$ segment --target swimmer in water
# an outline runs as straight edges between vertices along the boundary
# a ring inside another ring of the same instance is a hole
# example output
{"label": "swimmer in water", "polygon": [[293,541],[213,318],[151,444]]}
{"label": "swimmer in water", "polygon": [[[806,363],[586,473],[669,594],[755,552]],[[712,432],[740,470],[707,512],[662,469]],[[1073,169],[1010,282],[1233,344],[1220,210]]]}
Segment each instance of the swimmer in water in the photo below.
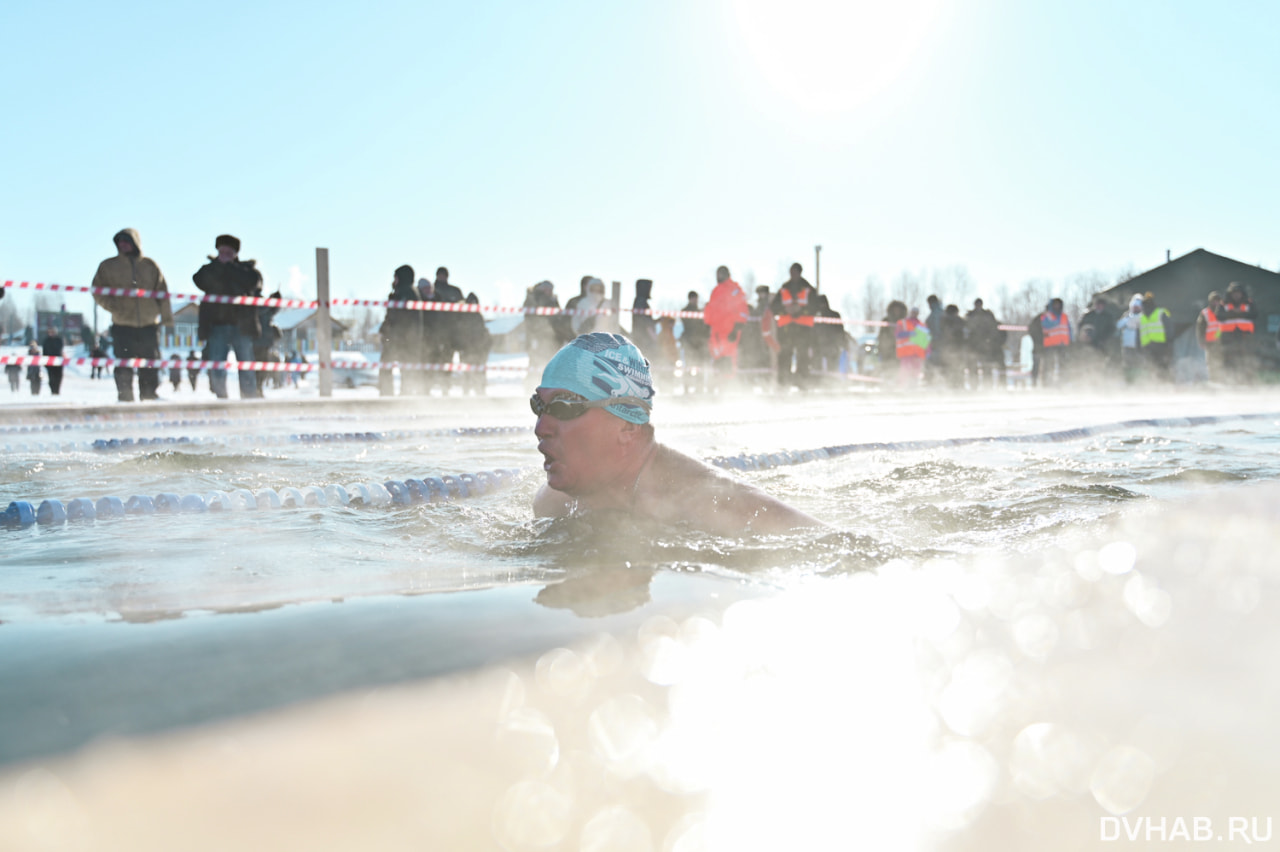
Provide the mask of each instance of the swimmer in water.
{"label": "swimmer in water", "polygon": [[530,402],[537,419],[535,431],[548,479],[534,499],[534,514],[542,518],[604,510],[620,511],[664,523],[684,523],[715,534],[775,533],[804,528],[821,528],[826,525],[753,487],[733,479],[692,458],[656,442],[650,421],[654,391],[649,365],[637,348],[622,335],[598,332],[581,335],[561,348],[544,369],[541,382]]}

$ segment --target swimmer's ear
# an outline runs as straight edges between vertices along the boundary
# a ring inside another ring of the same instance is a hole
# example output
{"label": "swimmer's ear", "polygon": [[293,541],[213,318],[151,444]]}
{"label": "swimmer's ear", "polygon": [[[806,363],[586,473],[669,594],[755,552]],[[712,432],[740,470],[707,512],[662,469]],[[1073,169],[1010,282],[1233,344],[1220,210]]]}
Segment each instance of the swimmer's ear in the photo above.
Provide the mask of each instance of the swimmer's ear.
{"label": "swimmer's ear", "polygon": [[639,425],[628,421],[621,421],[622,427],[618,432],[619,444],[626,445],[639,440],[643,432]]}

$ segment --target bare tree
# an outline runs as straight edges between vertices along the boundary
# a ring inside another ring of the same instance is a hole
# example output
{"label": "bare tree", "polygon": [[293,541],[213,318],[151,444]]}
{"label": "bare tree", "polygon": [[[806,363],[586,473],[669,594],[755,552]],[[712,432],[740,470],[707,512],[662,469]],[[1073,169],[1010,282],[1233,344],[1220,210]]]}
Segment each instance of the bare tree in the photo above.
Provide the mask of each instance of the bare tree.
{"label": "bare tree", "polygon": [[349,320],[348,337],[354,342],[359,344],[374,342],[374,330],[379,327],[383,320],[384,313],[366,306],[357,309]]}
{"label": "bare tree", "polygon": [[963,306],[970,303],[976,292],[977,285],[967,267],[961,265],[952,266],[952,285],[950,300],[958,305]]}
{"label": "bare tree", "polygon": [[[869,275],[864,283],[862,293],[862,315],[864,320],[878,320],[884,312],[885,304],[884,287],[878,276]],[[857,312],[850,310],[850,316]]]}
{"label": "bare tree", "polygon": [[1069,315],[1082,316],[1090,307],[1095,296],[1111,286],[1107,275],[1097,270],[1078,273],[1067,278],[1064,282],[1059,295],[1064,301],[1065,309]]}
{"label": "bare tree", "polygon": [[910,308],[915,307],[920,307],[925,297],[924,288],[925,276],[923,272],[914,273],[909,270],[903,270],[894,281],[891,290],[893,297],[902,301]]}
{"label": "bare tree", "polygon": [[1030,279],[1015,293],[1009,295],[1006,288],[1002,288],[1002,297],[1004,301],[1001,306],[1002,321],[1013,324],[1025,324],[1043,312],[1049,299],[1053,298],[1054,285],[1050,279]]}
{"label": "bare tree", "polygon": [[0,301],[0,334],[7,336],[21,330],[26,325],[26,321],[21,315],[19,309],[11,297]]}

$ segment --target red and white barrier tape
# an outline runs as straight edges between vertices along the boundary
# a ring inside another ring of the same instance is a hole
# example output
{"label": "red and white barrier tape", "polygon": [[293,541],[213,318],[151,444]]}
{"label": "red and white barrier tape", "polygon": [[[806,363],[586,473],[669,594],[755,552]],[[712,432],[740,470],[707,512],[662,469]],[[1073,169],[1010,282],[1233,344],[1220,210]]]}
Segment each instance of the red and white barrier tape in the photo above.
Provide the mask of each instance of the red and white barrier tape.
{"label": "red and white barrier tape", "polygon": [[[242,369],[255,371],[304,373],[318,371],[321,365],[314,363],[294,363],[274,361],[246,361],[242,362],[169,359],[65,357],[61,356],[0,356],[0,365],[39,366],[65,366],[69,365],[102,367],[121,366],[130,368],[183,369]],[[514,365],[457,364],[449,363],[425,364],[405,362],[333,361],[329,366],[335,370],[372,369],[401,369],[455,372],[526,372],[526,367]]]}
{"label": "red and white barrier tape", "polygon": [[[702,311],[638,309],[628,308],[573,309],[546,307],[485,306],[464,302],[397,301],[338,298],[330,300],[330,306],[377,307],[409,310],[456,313],[522,314],[540,316],[575,316],[627,314],[649,315],[654,317],[703,318]],[[313,300],[175,293],[121,288],[107,288],[7,280],[1,283],[7,288],[57,292],[64,292],[197,302],[290,308],[316,308],[321,303]],[[887,321],[847,319],[832,317],[813,317],[815,324],[837,324],[873,327],[887,327]],[[1026,326],[1000,325],[1001,330],[1026,332]]]}

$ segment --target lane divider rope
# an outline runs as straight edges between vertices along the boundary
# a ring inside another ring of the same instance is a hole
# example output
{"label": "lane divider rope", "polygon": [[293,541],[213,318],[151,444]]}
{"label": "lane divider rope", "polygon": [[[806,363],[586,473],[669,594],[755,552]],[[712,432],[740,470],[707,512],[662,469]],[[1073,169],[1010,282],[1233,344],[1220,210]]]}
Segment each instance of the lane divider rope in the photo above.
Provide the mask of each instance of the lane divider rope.
{"label": "lane divider rope", "polygon": [[36,525],[48,526],[80,521],[108,520],[133,515],[149,516],[259,510],[391,505],[400,506],[449,501],[488,494],[512,485],[532,468],[505,469],[401,480],[358,482],[345,485],[268,488],[251,491],[247,489],[218,490],[180,495],[175,492],[163,492],[157,495],[107,496],[95,500],[84,496],[66,501],[47,499],[36,505],[28,501],[13,501],[0,515],[0,527],[23,529]]}
{"label": "lane divider rope", "polygon": [[470,437],[500,434],[528,433],[532,426],[493,426],[489,427],[464,427],[374,432],[314,433],[282,435],[182,436],[96,439],[91,441],[56,443],[32,443],[4,444],[3,451],[7,453],[34,452],[119,451],[152,448],[218,444],[231,445],[244,444],[261,445],[308,444],[358,442],[383,442],[428,437]]}
{"label": "lane divider rope", "polygon": [[[436,477],[339,485],[291,487],[280,489],[216,491],[182,496],[170,491],[155,496],[103,497],[96,501],[83,497],[64,502],[48,498],[37,506],[28,501],[13,501],[0,516],[0,526],[16,528],[136,515],[183,514],[239,510],[364,505],[408,505],[451,500],[490,493],[533,471],[532,467]],[[1278,413],[1254,413],[1250,414],[1172,418],[1139,419],[1045,433],[837,445],[810,450],[714,457],[708,462],[722,468],[757,471],[830,459],[858,452],[927,450],[985,443],[1045,443],[1078,440],[1109,432],[1142,428],[1181,428],[1230,422],[1280,418]]]}
{"label": "lane divider rope", "polygon": [[757,471],[824,460],[855,453],[882,451],[894,452],[937,449],[987,443],[1049,443],[1083,439],[1104,433],[1141,428],[1169,428],[1190,427],[1235,421],[1280,418],[1278,413],[1255,413],[1251,414],[1131,420],[1095,426],[1035,434],[863,443],[822,447],[812,450],[722,456],[707,460],[711,465],[726,469]]}

